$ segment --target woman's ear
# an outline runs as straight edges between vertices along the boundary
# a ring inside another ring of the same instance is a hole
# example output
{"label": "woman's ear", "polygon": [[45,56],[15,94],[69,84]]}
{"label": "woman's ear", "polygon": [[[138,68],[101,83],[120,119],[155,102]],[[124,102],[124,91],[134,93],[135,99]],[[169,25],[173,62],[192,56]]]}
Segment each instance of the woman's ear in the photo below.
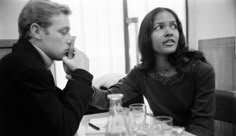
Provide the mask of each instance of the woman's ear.
{"label": "woman's ear", "polygon": [[36,23],[32,23],[34,24],[31,24],[30,29],[30,36],[33,38],[39,39],[40,40],[41,39],[41,35],[42,31],[40,30],[42,30],[40,26]]}

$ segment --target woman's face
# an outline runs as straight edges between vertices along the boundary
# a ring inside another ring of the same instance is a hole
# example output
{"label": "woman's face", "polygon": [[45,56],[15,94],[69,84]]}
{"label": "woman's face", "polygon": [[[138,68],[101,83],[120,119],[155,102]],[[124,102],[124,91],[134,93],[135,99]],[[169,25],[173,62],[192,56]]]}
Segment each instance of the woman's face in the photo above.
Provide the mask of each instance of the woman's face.
{"label": "woman's face", "polygon": [[155,52],[159,55],[168,55],[174,52],[175,52],[176,49],[178,44],[179,36],[179,32],[177,28],[177,23],[175,18],[171,13],[167,11],[164,11],[159,13],[155,16],[153,24],[154,24],[153,29],[153,31],[151,35],[152,43],[153,48]]}

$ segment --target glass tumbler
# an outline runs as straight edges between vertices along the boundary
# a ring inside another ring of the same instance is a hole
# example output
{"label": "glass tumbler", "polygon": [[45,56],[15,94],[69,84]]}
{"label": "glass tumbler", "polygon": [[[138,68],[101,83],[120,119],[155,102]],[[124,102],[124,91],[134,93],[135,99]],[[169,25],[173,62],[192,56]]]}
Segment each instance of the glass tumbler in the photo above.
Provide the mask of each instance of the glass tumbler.
{"label": "glass tumbler", "polygon": [[136,135],[146,135],[145,129],[146,119],[146,105],[142,103],[134,103],[136,104],[131,104],[129,107],[131,121],[133,133]]}
{"label": "glass tumbler", "polygon": [[168,116],[156,116],[154,117],[159,123],[159,127],[161,132],[163,136],[172,136],[173,119],[172,117]]}

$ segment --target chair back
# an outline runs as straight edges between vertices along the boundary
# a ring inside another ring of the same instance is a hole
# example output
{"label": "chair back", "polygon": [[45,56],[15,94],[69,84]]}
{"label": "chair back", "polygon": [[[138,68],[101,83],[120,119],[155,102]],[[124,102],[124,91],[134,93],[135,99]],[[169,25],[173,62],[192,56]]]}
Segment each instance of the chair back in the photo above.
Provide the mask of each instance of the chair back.
{"label": "chair back", "polygon": [[0,61],[1,59],[1,58],[8,54],[12,51],[12,45],[18,41],[15,39],[1,39],[0,42]]}
{"label": "chair back", "polygon": [[236,136],[236,93],[235,91],[217,90],[215,92],[216,99],[216,103],[215,122],[215,136]]}
{"label": "chair back", "polygon": [[216,108],[215,119],[221,121],[227,122],[232,124],[236,124],[236,92],[232,91],[218,90],[215,91],[216,95]]}

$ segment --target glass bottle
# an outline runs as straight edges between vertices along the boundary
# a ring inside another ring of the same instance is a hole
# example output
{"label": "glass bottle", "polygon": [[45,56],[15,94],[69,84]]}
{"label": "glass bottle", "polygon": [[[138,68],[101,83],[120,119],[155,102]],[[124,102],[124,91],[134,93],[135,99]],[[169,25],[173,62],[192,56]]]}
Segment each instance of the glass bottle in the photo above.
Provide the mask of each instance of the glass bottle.
{"label": "glass bottle", "polygon": [[110,106],[109,111],[108,122],[106,130],[106,136],[132,136],[131,132],[129,128],[128,119],[128,115],[126,114],[125,113],[122,106],[121,107],[122,102],[123,94],[110,94],[107,96],[110,101]]}

